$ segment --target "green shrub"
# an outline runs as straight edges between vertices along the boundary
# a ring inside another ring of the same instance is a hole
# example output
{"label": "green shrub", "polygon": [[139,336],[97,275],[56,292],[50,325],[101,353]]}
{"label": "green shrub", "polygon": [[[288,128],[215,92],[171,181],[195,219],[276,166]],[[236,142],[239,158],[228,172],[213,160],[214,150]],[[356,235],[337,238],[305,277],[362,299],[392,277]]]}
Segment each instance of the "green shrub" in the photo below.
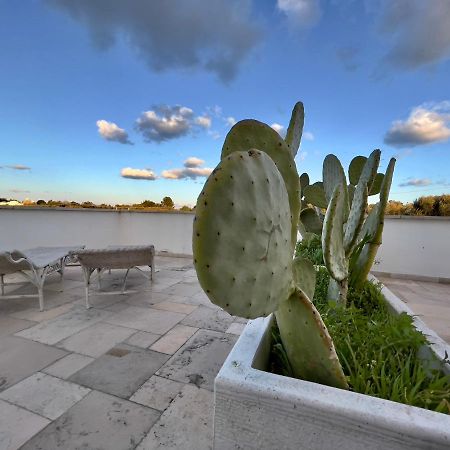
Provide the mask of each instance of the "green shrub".
{"label": "green shrub", "polygon": [[295,255],[296,257],[300,256],[309,260],[316,265],[324,265],[323,254],[321,240],[320,236],[316,235],[312,235],[308,239],[304,239],[297,242],[296,247]]}

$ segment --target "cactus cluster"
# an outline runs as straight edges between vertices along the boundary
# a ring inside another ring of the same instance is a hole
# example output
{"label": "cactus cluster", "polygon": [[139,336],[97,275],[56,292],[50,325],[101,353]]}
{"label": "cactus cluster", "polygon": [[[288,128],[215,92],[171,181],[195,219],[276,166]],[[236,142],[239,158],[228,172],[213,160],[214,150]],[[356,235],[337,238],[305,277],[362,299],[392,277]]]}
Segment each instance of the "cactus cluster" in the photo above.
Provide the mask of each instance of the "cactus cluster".
{"label": "cactus cluster", "polygon": [[306,260],[293,257],[296,243],[301,201],[300,182],[294,158],[299,148],[304,120],[303,104],[299,102],[295,105],[285,140],[266,124],[253,120],[244,120],[234,125],[225,139],[220,162],[208,178],[197,202],[193,231],[193,243],[194,263],[200,284],[211,301],[234,315],[251,319],[275,313],[282,341],[295,376],[304,379],[342,388],[348,387],[332,341],[320,316],[312,302],[315,284],[315,268]]}
{"label": "cactus cluster", "polygon": [[[395,163],[394,157],[390,160],[385,174],[377,172],[381,154],[380,150],[374,150],[369,157],[357,156],[351,161],[348,172],[349,178],[349,184],[347,184],[345,173],[339,160],[335,155],[328,155],[325,159],[323,165],[323,183],[315,183],[309,191],[305,189],[305,197],[306,201],[317,207],[327,207],[322,230],[322,245],[325,264],[331,277],[328,295],[329,299],[340,303],[345,304],[349,282],[356,287],[360,286],[365,281],[374,261],[381,239],[384,221],[384,214],[387,204]],[[368,196],[379,194],[379,202],[373,207],[366,219],[366,211],[368,207]]]}

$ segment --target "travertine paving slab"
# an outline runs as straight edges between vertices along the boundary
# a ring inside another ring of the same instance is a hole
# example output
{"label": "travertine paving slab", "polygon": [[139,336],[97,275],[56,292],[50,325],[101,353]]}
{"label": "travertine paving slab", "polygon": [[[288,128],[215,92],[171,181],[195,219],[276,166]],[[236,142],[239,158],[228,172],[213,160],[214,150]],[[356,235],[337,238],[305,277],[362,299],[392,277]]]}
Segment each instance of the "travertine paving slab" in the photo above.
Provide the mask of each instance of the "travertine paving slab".
{"label": "travertine paving slab", "polygon": [[36,373],[6,390],[0,393],[0,398],[21,407],[53,420],[57,418],[76,403],[89,393],[91,390],[43,373]]}
{"label": "travertine paving slab", "polygon": [[41,312],[38,308],[37,304],[35,308],[25,310],[10,315],[13,317],[24,319],[37,322],[40,322],[52,319],[61,315],[73,309],[74,305],[71,303],[66,303],[51,309],[47,309]]}
{"label": "travertine paving slab", "polygon": [[126,328],[121,326],[113,325],[106,323],[97,323],[60,342],[58,346],[67,350],[92,357],[98,357],[117,344],[125,340],[136,332],[134,329]]}
{"label": "travertine paving slab", "polygon": [[130,400],[163,412],[175,397],[178,395],[186,384],[155,376],[153,376],[146,382],[131,396]]}
{"label": "travertine paving slab", "polygon": [[164,301],[154,305],[153,308],[158,309],[169,311],[177,312],[181,313],[188,314],[192,313],[196,308],[196,306],[187,304],[171,302],[172,301]]}
{"label": "travertine paving slab", "polygon": [[35,326],[15,334],[22,337],[46,344],[52,345],[86,328],[95,323],[110,317],[113,313],[107,311],[99,310],[92,308],[88,310],[81,308],[76,308],[54,319],[42,322]]}
{"label": "travertine paving slab", "polygon": [[70,381],[104,392],[124,398],[128,398],[167,361],[168,356],[164,354],[131,346],[125,344],[121,344],[113,348],[93,362],[70,377]]}
{"label": "travertine paving slab", "polygon": [[163,336],[149,348],[152,350],[168,354],[172,354],[176,352],[198,329],[198,328],[181,325],[177,325]]}
{"label": "travertine paving slab", "polygon": [[21,450],[129,450],[134,449],[141,439],[158,418],[160,413],[146,407],[99,392],[93,391],[26,444]]}
{"label": "travertine paving slab", "polygon": [[162,336],[159,335],[142,331],[138,331],[127,339],[125,342],[130,345],[142,348],[147,348]]}
{"label": "travertine paving slab", "polygon": [[198,282],[180,282],[164,289],[162,292],[174,295],[188,296],[189,297],[197,294],[202,291],[202,290]]}
{"label": "travertine paving slab", "polygon": [[8,316],[0,316],[0,337],[6,336],[22,330],[31,327],[37,323],[29,320],[23,320],[16,318]]}
{"label": "travertine paving slab", "polygon": [[245,327],[245,324],[236,322],[233,322],[226,331],[226,333],[238,335],[239,336],[243,331]]}
{"label": "travertine paving slab", "polygon": [[157,375],[177,381],[195,384],[209,390],[213,390],[213,381],[227,356],[237,339],[237,337],[232,335],[208,330],[199,330],[156,374]]}
{"label": "travertine paving slab", "polygon": [[0,391],[5,389],[23,379],[49,365],[66,355],[67,352],[38,343],[24,339],[12,336],[8,336],[0,338]]}
{"label": "travertine paving slab", "polygon": [[226,312],[220,309],[213,309],[203,306],[199,306],[196,310],[189,315],[181,322],[182,324],[199,328],[208,329],[216,331],[226,331],[233,321],[233,317]]}
{"label": "travertine paving slab", "polygon": [[95,359],[84,355],[73,353],[64,357],[53,364],[49,366],[41,371],[59,378],[66,379],[79,370],[91,363]]}
{"label": "travertine paving slab", "polygon": [[213,439],[213,393],[203,389],[190,385],[185,385],[182,391],[164,412],[137,448],[139,450],[169,449],[202,450],[212,449]]}
{"label": "travertine paving slab", "polygon": [[50,423],[50,421],[40,416],[8,403],[0,400],[0,416],[1,420],[0,435],[0,450],[16,450],[18,449],[33,436]]}
{"label": "travertine paving slab", "polygon": [[147,290],[142,292],[137,293],[130,296],[130,298],[126,300],[126,303],[133,306],[143,306],[145,307],[155,305],[159,303],[167,301],[171,302],[180,303],[186,303],[185,301],[186,297],[185,297]]}
{"label": "travertine paving slab", "polygon": [[130,307],[105,319],[105,321],[109,323],[152,333],[157,334],[164,334],[185,317],[187,317],[183,314],[166,311],[162,311],[151,308],[146,308],[131,306]]}

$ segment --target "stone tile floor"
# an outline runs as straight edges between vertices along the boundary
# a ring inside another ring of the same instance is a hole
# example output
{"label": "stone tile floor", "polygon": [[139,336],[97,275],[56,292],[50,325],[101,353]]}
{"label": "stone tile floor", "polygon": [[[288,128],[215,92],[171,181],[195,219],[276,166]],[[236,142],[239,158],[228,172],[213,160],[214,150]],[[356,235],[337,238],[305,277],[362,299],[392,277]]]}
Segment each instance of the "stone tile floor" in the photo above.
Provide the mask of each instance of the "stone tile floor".
{"label": "stone tile floor", "polygon": [[[102,277],[102,291],[116,292],[108,295],[91,295],[91,310],[85,310],[83,277],[80,267],[68,267],[64,279],[64,291],[58,275],[47,278],[45,289],[45,312],[38,312],[38,298],[0,299],[0,450],[25,449],[90,449],[120,450],[137,448],[141,450],[162,448],[209,449],[212,445],[213,380],[244,326],[246,321],[231,316],[210,303],[198,284],[191,258],[157,257],[156,272],[152,284],[136,271],[130,273],[126,295],[119,294],[123,271],[115,271]],[[6,294],[34,293],[34,289],[29,283],[6,286]],[[6,282],[19,281],[20,276],[8,276]]]}
{"label": "stone tile floor", "polygon": [[450,344],[450,284],[439,283],[427,281],[419,281],[397,278],[378,276],[376,277],[384,284],[399,298],[406,303],[411,310],[418,316],[445,341]]}
{"label": "stone tile floor", "polygon": [[[83,277],[80,267],[71,267],[66,270],[63,289],[58,276],[49,277],[45,289],[45,312],[39,312],[37,298],[0,299],[0,450],[105,449],[105,450],[175,448],[202,450],[212,448],[213,380],[245,324],[244,320],[231,316],[209,302],[199,285],[190,258],[157,257],[157,271],[152,284],[136,271],[130,273],[127,294],[119,295],[123,271],[115,271],[102,277],[102,290],[116,292],[110,295],[91,295],[92,310],[85,310]],[[450,342],[450,285],[381,278],[384,283],[445,339]],[[28,284],[7,286],[6,293],[34,293],[34,288]],[[6,281],[18,281],[19,277],[10,275]]]}

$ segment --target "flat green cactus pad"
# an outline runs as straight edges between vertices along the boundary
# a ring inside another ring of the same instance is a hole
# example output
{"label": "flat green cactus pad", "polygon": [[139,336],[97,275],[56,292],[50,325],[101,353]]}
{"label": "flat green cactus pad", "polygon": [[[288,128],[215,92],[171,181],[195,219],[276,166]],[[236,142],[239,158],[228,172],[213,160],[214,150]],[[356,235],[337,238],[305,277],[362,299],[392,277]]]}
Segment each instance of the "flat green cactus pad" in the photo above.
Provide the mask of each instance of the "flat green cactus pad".
{"label": "flat green cactus pad", "polygon": [[322,232],[322,225],[323,225],[322,221],[314,208],[309,207],[302,210],[300,214],[300,220],[304,227],[307,232],[311,232],[320,236]]}
{"label": "flat green cactus pad", "polygon": [[332,277],[338,281],[344,280],[348,275],[348,263],[346,259],[343,241],[344,210],[346,201],[342,184],[338,184],[335,189],[326,212],[323,226],[322,239],[322,245],[325,264]]}
{"label": "flat green cactus pad", "polygon": [[349,213],[349,205],[347,183],[345,173],[339,160],[334,154],[330,154],[325,157],[323,164],[323,184],[327,203],[329,203],[335,189],[337,185],[341,184],[344,198],[343,202],[344,206],[344,221],[346,221]]}
{"label": "flat green cactus pad", "polygon": [[304,197],[306,202],[311,204],[320,208],[327,208],[328,203],[325,196],[325,193],[322,182],[317,182],[313,184],[306,186],[303,192]]}
{"label": "flat green cactus pad", "polygon": [[359,180],[359,178],[366,162],[367,161],[367,157],[361,156],[357,156],[352,159],[352,160],[349,166],[348,172],[350,185],[351,184],[355,186],[356,186]]}
{"label": "flat green cactus pad", "polygon": [[227,135],[222,149],[221,160],[234,152],[245,151],[251,149],[257,149],[266,153],[271,157],[281,174],[284,180],[288,194],[291,212],[292,226],[291,242],[294,247],[297,240],[297,227],[300,210],[300,184],[295,162],[290,150],[286,143],[277,132],[267,125],[259,121],[247,119],[239,122],[233,126]]}
{"label": "flat green cactus pad", "polygon": [[200,284],[212,302],[236,316],[251,318],[266,316],[278,308],[279,302],[287,299],[293,287],[292,274],[291,219],[288,197],[283,179],[272,159],[265,153],[258,150],[252,150],[243,152],[234,152],[224,158],[209,177],[197,201],[193,232],[193,246],[194,262]]}
{"label": "flat green cactus pad", "polygon": [[310,180],[309,179],[309,175],[306,173],[302,173],[300,176],[300,183],[302,192],[303,192],[305,188],[309,185]]}
{"label": "flat green cactus pad", "polygon": [[380,193],[382,183],[384,178],[384,174],[382,173],[377,173],[376,175],[370,191],[369,195],[375,195],[379,193]]}
{"label": "flat green cactus pad", "polygon": [[277,321],[282,341],[295,376],[302,379],[348,390],[348,385],[337,355],[331,338],[318,312],[313,304],[303,292],[297,289],[286,301],[282,302],[276,314]]}
{"label": "flat green cactus pad", "polygon": [[304,107],[302,102],[297,102],[294,107],[292,113],[285,140],[290,150],[294,158],[298,151],[300,145],[304,124]]}
{"label": "flat green cactus pad", "polygon": [[303,291],[306,296],[311,299],[314,297],[316,278],[316,271],[312,262],[306,258],[300,257],[295,257],[293,263],[293,271],[294,281],[297,288]]}

